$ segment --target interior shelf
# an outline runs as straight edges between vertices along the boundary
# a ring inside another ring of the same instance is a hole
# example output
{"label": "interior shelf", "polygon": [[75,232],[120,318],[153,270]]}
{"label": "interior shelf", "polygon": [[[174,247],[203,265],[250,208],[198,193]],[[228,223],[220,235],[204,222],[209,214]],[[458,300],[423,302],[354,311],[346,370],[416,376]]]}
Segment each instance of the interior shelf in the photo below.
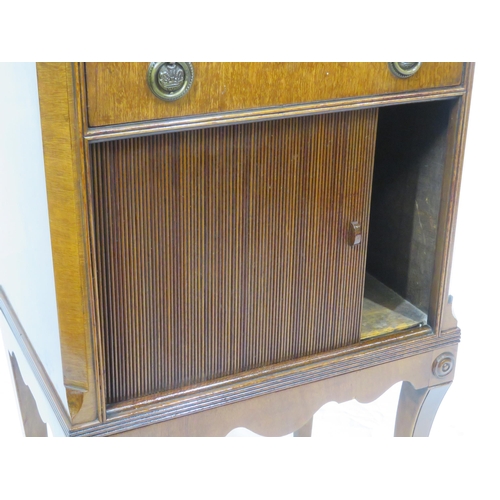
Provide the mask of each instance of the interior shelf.
{"label": "interior shelf", "polygon": [[409,328],[421,325],[427,323],[427,315],[388,287],[370,275],[366,273],[365,284],[365,290],[363,302],[363,308],[361,332],[361,340],[408,329]]}

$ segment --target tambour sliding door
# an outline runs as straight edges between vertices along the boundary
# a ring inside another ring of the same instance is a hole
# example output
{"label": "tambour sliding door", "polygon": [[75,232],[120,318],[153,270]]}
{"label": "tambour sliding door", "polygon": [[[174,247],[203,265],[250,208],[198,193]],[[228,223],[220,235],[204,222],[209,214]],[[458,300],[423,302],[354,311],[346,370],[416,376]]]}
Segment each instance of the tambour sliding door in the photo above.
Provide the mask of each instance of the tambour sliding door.
{"label": "tambour sliding door", "polygon": [[[364,110],[244,124],[95,143],[90,145],[90,167],[96,278],[96,297],[108,404],[116,403],[155,393],[164,392],[352,344],[359,340],[372,174],[376,131],[377,109]],[[354,221],[362,228],[360,244],[351,245],[350,232]]]}

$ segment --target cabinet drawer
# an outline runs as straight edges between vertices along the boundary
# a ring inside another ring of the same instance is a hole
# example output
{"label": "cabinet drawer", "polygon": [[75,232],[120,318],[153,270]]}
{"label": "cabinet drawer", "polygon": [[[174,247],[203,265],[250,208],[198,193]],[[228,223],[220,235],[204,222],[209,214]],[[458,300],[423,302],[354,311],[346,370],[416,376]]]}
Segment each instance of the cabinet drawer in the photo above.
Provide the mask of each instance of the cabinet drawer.
{"label": "cabinet drawer", "polygon": [[166,102],[156,97],[149,88],[147,81],[149,63],[86,63],[85,68],[88,104],[88,119],[91,127],[234,111],[248,109],[263,108],[319,101],[326,101],[356,97],[416,91],[421,89],[456,86],[462,82],[463,63],[422,63],[420,70],[410,78],[400,79],[391,73],[386,62],[378,63],[193,63],[194,77],[191,89],[180,100]]}

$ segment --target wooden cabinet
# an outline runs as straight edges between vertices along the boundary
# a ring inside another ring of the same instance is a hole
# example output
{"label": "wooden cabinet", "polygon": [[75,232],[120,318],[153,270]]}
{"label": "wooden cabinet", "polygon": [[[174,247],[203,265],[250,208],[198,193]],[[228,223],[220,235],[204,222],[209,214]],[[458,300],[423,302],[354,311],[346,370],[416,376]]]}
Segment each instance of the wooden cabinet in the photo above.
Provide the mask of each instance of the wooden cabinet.
{"label": "wooden cabinet", "polygon": [[38,79],[59,341],[49,348],[59,351],[64,393],[54,387],[47,364],[37,353],[37,333],[23,331],[23,322],[9,302],[8,284],[2,284],[0,302],[10,333],[6,342],[17,378],[34,379],[32,391],[44,419],[65,435],[222,435],[243,425],[265,435],[292,432],[307,435],[315,409],[329,400],[372,399],[398,381],[404,381],[395,434],[400,435],[427,434],[439,402],[452,381],[460,333],[448,302],[448,279],[473,65],[466,63],[423,63],[414,76],[399,79],[385,63],[193,63],[194,79],[189,92],[169,103],[154,96],[147,84],[148,63],[38,64]]}

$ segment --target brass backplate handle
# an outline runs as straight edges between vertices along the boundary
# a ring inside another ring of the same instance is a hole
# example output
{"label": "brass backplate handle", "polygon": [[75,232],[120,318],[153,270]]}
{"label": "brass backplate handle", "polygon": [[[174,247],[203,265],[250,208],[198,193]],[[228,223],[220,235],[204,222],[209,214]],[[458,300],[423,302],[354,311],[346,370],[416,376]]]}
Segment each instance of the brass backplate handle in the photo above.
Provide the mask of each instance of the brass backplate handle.
{"label": "brass backplate handle", "polygon": [[408,78],[414,75],[420,68],[422,63],[420,62],[388,62],[389,68],[393,75],[399,78]]}
{"label": "brass backplate handle", "polygon": [[147,77],[147,82],[150,89],[155,96],[166,101],[174,101],[184,96],[190,89],[194,79],[194,71],[192,63],[188,62],[152,62],[148,68]]}

